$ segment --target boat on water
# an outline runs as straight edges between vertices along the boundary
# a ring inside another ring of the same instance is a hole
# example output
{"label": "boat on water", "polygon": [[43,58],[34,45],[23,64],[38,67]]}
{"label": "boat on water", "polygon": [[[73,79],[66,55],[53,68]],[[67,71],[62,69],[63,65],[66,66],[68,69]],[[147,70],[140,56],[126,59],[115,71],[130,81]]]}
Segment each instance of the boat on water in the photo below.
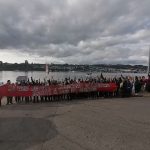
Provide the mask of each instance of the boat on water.
{"label": "boat on water", "polygon": [[16,79],[17,82],[27,82],[28,78],[27,76],[18,76]]}
{"label": "boat on water", "polygon": [[87,76],[91,76],[92,74],[92,72],[90,72],[85,75]]}

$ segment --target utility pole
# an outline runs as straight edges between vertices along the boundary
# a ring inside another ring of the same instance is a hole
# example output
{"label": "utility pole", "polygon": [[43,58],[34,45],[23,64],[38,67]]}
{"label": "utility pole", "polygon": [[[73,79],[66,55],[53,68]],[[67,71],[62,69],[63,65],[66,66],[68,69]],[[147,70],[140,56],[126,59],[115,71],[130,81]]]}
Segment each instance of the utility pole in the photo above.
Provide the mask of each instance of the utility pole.
{"label": "utility pole", "polygon": [[148,62],[148,74],[150,74],[150,47],[149,45],[149,49]]}

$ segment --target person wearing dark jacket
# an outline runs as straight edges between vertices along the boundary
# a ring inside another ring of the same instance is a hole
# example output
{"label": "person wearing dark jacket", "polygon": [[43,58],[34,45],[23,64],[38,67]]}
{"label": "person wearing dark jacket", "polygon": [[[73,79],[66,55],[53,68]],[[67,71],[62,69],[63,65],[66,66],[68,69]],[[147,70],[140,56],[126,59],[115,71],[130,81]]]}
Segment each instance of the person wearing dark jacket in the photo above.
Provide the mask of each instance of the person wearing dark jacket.
{"label": "person wearing dark jacket", "polygon": [[148,78],[146,82],[146,91],[150,92],[150,75],[149,73]]}
{"label": "person wearing dark jacket", "polygon": [[141,84],[137,76],[135,78],[135,84],[134,82],[135,90],[135,94],[139,93],[141,90]]}
{"label": "person wearing dark jacket", "polygon": [[[7,96],[7,105],[10,104],[12,104],[12,97],[11,96]],[[7,82],[7,85],[10,85],[11,83],[11,81],[9,79]]]}

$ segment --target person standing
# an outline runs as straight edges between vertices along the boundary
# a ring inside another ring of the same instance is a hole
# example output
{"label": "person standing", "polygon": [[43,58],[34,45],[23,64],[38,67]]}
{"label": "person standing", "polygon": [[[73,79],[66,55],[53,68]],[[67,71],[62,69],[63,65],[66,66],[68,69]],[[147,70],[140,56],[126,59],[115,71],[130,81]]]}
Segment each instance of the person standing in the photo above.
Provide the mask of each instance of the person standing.
{"label": "person standing", "polygon": [[[10,104],[12,104],[12,97],[11,96],[7,96],[7,105]],[[9,79],[7,82],[7,85],[10,85],[11,83],[11,81]]]}
{"label": "person standing", "polygon": [[150,74],[148,74],[148,78],[146,82],[146,91],[149,92],[150,92]]}
{"label": "person standing", "polygon": [[135,94],[138,94],[141,90],[141,84],[137,76],[135,78],[135,84],[134,82],[135,90]]}

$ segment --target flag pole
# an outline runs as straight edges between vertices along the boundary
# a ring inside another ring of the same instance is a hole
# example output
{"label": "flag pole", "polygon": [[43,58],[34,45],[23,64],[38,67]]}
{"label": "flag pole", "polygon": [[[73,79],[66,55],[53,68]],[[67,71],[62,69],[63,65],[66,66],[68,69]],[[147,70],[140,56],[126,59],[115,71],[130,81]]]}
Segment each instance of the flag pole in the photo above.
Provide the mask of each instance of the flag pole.
{"label": "flag pole", "polygon": [[148,76],[150,73],[150,47],[149,45],[149,49],[148,62]]}
{"label": "flag pole", "polygon": [[45,65],[45,78],[47,82],[47,80],[49,70],[47,62]]}

